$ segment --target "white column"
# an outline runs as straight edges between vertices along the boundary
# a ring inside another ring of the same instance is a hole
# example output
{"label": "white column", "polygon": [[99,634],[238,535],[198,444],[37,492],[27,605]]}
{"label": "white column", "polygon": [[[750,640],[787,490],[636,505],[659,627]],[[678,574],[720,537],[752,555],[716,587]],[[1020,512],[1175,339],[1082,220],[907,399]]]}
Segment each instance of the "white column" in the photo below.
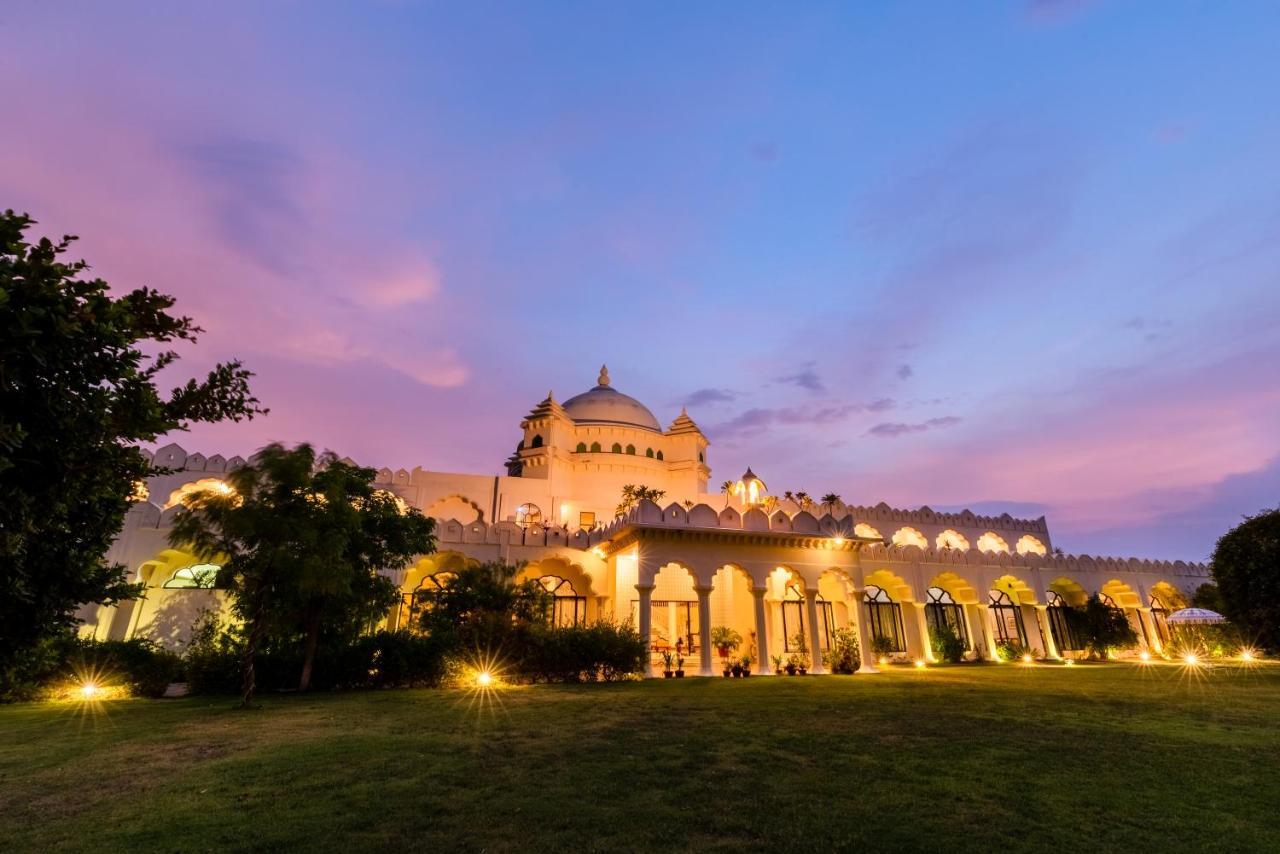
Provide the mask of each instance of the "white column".
{"label": "white column", "polygon": [[827,673],[822,661],[822,652],[820,644],[821,634],[819,628],[817,602],[818,591],[816,589],[806,590],[806,610],[808,615],[811,658],[809,672],[815,674]]}
{"label": "white column", "polygon": [[756,670],[757,674],[764,675],[772,673],[772,665],[769,659],[769,649],[767,633],[767,626],[764,597],[767,589],[752,587],[751,591],[754,601],[754,606],[757,640],[757,655]]}
{"label": "white column", "polygon": [[1147,635],[1149,639],[1152,652],[1158,655],[1163,654],[1163,642],[1149,607],[1138,608],[1139,618],[1143,623],[1147,630]]}
{"label": "white column", "polygon": [[1056,643],[1052,630],[1052,625],[1047,612],[1047,606],[1037,605],[1035,607],[1037,618],[1041,627],[1046,646],[1045,652],[1047,657],[1052,659],[1061,660],[1062,656],[1057,648]]}
{"label": "white column", "polygon": [[911,603],[915,614],[922,650],[922,658],[929,662],[937,662],[932,650],[925,611],[925,603]]}
{"label": "white column", "polygon": [[851,615],[854,620],[858,634],[861,658],[861,665],[858,672],[863,674],[878,673],[876,658],[872,650],[865,610],[862,603],[865,590],[856,588],[853,592],[853,599],[851,603]]}
{"label": "white column", "polygon": [[702,676],[713,676],[712,660],[710,636],[711,632],[711,617],[710,596],[712,591],[711,587],[694,586],[698,597],[699,609],[700,655],[700,667]]}
{"label": "white column", "polygon": [[1048,657],[1047,641],[1041,641],[1042,631],[1042,624],[1038,621],[1036,605],[1019,605],[1028,646],[1043,657]]}
{"label": "white column", "polygon": [[979,642],[984,644],[987,659],[993,662],[1000,661],[991,627],[991,618],[988,604],[979,604],[975,605],[978,615],[978,622],[981,634],[975,638],[975,648]]}
{"label": "white column", "polygon": [[638,608],[639,612],[639,620],[638,629],[645,646],[645,656],[642,676],[646,678],[653,678],[652,659],[651,598],[654,587],[652,584],[646,585],[636,584],[635,588],[639,596]]}

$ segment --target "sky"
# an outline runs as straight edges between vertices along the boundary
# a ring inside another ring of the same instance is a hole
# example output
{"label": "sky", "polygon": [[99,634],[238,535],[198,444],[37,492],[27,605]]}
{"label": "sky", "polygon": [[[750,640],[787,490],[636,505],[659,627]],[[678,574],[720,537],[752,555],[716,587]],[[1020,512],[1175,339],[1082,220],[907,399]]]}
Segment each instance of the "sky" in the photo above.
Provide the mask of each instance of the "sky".
{"label": "sky", "polygon": [[0,206],[33,214],[36,234],[79,234],[75,252],[120,291],[147,284],[170,295],[205,331],[171,373],[174,384],[225,359],[243,359],[270,414],[247,424],[201,425],[173,438],[192,451],[245,455],[269,441],[309,441],[374,466],[496,474],[520,437],[519,420],[552,390],[560,401],[593,386],[599,366],[668,425],[683,406],[709,436],[713,486],[750,466],[776,491],[838,492],[846,502],[1048,517],[1055,545],[1076,553],[1200,560],[1241,516],[1280,504],[1280,94],[1280,16],[1269,2],[762,3],[83,3],[7,0],[0,21]]}

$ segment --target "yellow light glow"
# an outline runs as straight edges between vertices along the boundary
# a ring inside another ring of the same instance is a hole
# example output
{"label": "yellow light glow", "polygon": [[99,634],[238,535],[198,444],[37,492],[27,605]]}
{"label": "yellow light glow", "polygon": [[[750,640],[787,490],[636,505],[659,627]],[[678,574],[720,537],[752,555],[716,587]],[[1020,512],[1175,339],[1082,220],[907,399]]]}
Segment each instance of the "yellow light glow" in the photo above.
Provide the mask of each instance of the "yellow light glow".
{"label": "yellow light glow", "polygon": [[1029,654],[1024,654],[1021,659],[1024,664],[1029,664],[1033,662],[1033,657]]}
{"label": "yellow light glow", "polygon": [[596,547],[591,550],[595,556],[601,559],[604,559],[606,555],[603,549],[599,547]]}
{"label": "yellow light glow", "polygon": [[1064,663],[1066,667],[1067,666],[1074,666],[1075,663],[1073,659],[1066,659]]}
{"label": "yellow light glow", "polygon": [[1188,665],[1193,666],[1197,665],[1199,661],[1198,657],[1194,654],[1189,653],[1184,656],[1183,661]]}
{"label": "yellow light glow", "polygon": [[842,546],[845,542],[845,538],[842,536],[836,536],[833,541],[837,547]]}
{"label": "yellow light glow", "polygon": [[1252,651],[1248,650],[1244,650],[1241,654],[1241,659],[1246,662],[1251,662],[1255,660],[1255,656]]}
{"label": "yellow light glow", "polygon": [[883,666],[888,664],[889,662],[888,658],[883,656],[879,658],[878,663]]}
{"label": "yellow light glow", "polygon": [[87,700],[92,699],[98,695],[100,690],[99,686],[93,682],[84,682],[79,688],[79,693],[82,698]]}
{"label": "yellow light glow", "polygon": [[486,671],[480,671],[476,677],[476,684],[480,687],[489,687],[492,683],[492,676],[490,672]]}
{"label": "yellow light glow", "polygon": [[926,662],[922,659],[917,659],[915,662],[915,668],[926,668]]}
{"label": "yellow light glow", "polygon": [[1144,650],[1140,653],[1139,657],[1142,662],[1148,662],[1151,660],[1151,656],[1149,652]]}

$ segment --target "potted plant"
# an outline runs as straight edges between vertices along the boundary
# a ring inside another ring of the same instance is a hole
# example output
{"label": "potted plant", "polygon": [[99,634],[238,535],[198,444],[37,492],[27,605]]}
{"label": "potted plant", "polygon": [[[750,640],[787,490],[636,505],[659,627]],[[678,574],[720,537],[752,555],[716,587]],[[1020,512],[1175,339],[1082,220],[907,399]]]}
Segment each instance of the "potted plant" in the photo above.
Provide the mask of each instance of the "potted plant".
{"label": "potted plant", "polygon": [[878,635],[871,641],[871,650],[880,664],[887,664],[891,656],[896,652],[895,643],[892,639],[882,635]]}
{"label": "potted plant", "polygon": [[824,653],[824,660],[831,673],[849,675],[857,671],[860,666],[860,648],[856,633],[850,628],[835,629],[832,635],[831,648]]}
{"label": "potted plant", "polygon": [[683,667],[685,659],[677,647],[677,652],[675,657],[676,663],[675,678],[684,678],[685,674]]}
{"label": "potted plant", "polygon": [[796,671],[801,675],[806,675],[809,664],[808,652],[803,631],[796,633],[792,639],[793,652],[788,660],[788,672],[794,676]]}
{"label": "potted plant", "polygon": [[743,675],[741,663],[738,661],[734,661],[730,666],[730,671],[733,678],[739,678]]}
{"label": "potted plant", "polygon": [[729,658],[731,654],[741,643],[741,635],[728,626],[718,626],[713,628],[711,635],[711,641],[722,661],[723,676],[727,678],[731,675],[732,667]]}
{"label": "potted plant", "polygon": [[673,674],[672,670],[672,666],[675,656],[671,650],[663,650],[661,654],[664,664],[664,669],[663,674],[664,678],[672,678]]}
{"label": "potted plant", "polygon": [[750,677],[751,675],[751,668],[754,661],[753,657],[749,652],[742,657],[741,662],[742,674],[743,678]]}
{"label": "potted plant", "polygon": [[775,675],[781,675],[783,671],[784,660],[782,655],[773,655],[771,658],[774,668]]}

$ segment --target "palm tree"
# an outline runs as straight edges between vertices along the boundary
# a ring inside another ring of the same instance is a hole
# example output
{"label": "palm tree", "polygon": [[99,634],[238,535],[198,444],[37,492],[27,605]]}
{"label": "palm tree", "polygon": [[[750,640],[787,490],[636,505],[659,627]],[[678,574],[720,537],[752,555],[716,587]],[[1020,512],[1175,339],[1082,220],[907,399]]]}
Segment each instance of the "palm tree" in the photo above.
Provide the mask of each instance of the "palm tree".
{"label": "palm tree", "polygon": [[828,507],[828,513],[834,513],[834,504],[839,503],[841,499],[840,495],[835,493],[828,493],[821,498],[822,503]]}
{"label": "palm tree", "polygon": [[727,480],[721,483],[721,491],[726,497],[725,506],[727,509],[729,502],[729,496],[734,486],[733,481]]}
{"label": "palm tree", "polygon": [[806,510],[813,505],[813,501],[806,491],[795,492],[794,499],[802,510]]}

